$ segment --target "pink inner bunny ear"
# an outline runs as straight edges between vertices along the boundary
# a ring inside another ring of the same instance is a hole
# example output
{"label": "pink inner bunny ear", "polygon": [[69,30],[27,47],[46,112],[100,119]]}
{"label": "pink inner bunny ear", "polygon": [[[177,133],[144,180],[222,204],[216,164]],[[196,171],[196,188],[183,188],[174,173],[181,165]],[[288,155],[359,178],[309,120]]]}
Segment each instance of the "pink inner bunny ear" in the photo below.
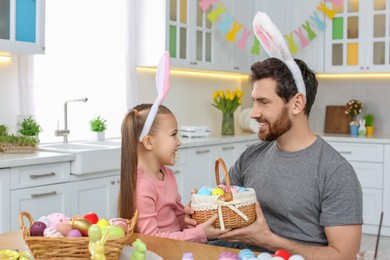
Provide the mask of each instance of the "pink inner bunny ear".
{"label": "pink inner bunny ear", "polygon": [[166,96],[168,92],[170,85],[170,56],[168,51],[166,51],[162,56],[159,63],[157,71],[156,80],[156,86],[158,94],[158,95],[161,99],[165,99]]}
{"label": "pink inner bunny ear", "polygon": [[261,28],[258,24],[256,24],[254,25],[255,29],[255,33],[256,35],[260,40],[262,44],[263,42],[263,47],[269,49],[270,49],[270,46],[267,35],[264,34]]}

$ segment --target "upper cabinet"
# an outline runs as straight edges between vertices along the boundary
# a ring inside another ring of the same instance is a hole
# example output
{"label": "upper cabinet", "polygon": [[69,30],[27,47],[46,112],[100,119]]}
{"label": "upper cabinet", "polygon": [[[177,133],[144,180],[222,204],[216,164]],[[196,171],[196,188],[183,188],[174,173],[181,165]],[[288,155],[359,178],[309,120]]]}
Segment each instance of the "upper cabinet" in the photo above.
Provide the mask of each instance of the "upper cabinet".
{"label": "upper cabinet", "polygon": [[[292,34],[299,51],[292,56],[302,59],[316,72],[324,72],[324,31],[318,32],[315,39],[311,39],[310,44],[300,49],[300,43],[295,31],[309,20],[313,23],[310,18],[318,5],[318,1],[296,0],[251,1],[221,0],[214,1],[208,0],[195,1],[189,0],[139,0],[140,16],[138,42],[138,50],[137,65],[155,67],[164,51],[169,50],[171,57],[171,67],[177,68],[232,72],[248,74],[253,63],[269,57],[253,34],[253,18],[258,11],[266,12],[284,36]],[[325,20],[324,13],[318,12],[321,20]]]}
{"label": "upper cabinet", "polygon": [[390,39],[389,6],[388,1],[384,0],[365,1],[361,0],[344,0],[343,5],[333,7],[336,13],[332,21],[330,21],[326,29],[325,68],[325,72],[329,73],[352,72],[366,73],[375,72],[388,72],[390,63],[389,46]]}
{"label": "upper cabinet", "polygon": [[[203,10],[200,5],[200,1],[180,0],[144,0],[139,2],[140,16],[137,64],[138,66],[155,67],[164,51],[169,50],[171,58],[171,66],[177,68],[248,73],[254,56],[250,52],[253,42],[246,42],[245,48],[237,48],[237,43],[243,39],[243,30],[235,32],[233,28],[233,17],[243,23],[244,28],[251,29],[251,21],[254,16],[248,13],[253,11],[253,4],[239,4],[239,1],[227,0],[220,1],[218,4],[210,5]],[[222,25],[225,19],[230,19],[231,23]],[[233,32],[227,36],[229,31]]]}
{"label": "upper cabinet", "polygon": [[44,31],[45,9],[45,0],[0,0],[0,52],[36,54],[41,54],[45,52],[44,41]]}
{"label": "upper cabinet", "polygon": [[171,58],[171,67],[194,69],[213,69],[213,65],[214,55],[212,47],[212,26],[206,16],[207,12],[204,13],[198,4],[198,1],[180,0],[144,0],[139,1],[140,15],[140,20],[138,36],[138,47],[137,66],[150,66],[155,67],[164,51],[169,50]]}

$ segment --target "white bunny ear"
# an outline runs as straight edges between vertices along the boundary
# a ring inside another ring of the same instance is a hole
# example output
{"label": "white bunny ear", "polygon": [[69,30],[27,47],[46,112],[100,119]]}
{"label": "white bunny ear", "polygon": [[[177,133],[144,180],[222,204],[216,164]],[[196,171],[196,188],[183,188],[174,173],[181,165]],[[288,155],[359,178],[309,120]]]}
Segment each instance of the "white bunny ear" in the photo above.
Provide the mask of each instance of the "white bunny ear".
{"label": "white bunny ear", "polygon": [[306,90],[301,71],[296,63],[292,57],[290,53],[286,43],[281,33],[273,23],[266,13],[258,12],[255,16],[253,21],[253,25],[254,33],[257,38],[262,45],[265,50],[270,57],[274,57],[284,62],[288,67],[292,74],[296,84],[298,92],[302,93],[306,98]]}
{"label": "white bunny ear", "polygon": [[170,76],[170,56],[167,50],[161,57],[157,70],[156,77],[156,82],[157,96],[152,106],[146,119],[141,133],[139,139],[140,143],[149,132],[157,113],[159,107],[163,102],[168,92],[170,86],[169,82]]}

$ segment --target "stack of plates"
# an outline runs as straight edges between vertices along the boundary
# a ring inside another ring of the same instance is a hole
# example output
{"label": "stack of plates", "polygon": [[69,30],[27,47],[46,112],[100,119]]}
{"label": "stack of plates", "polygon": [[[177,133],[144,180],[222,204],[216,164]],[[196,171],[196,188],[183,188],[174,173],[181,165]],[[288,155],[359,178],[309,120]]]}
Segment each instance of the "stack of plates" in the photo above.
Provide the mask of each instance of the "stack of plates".
{"label": "stack of plates", "polygon": [[250,131],[254,133],[258,133],[259,126],[257,121],[251,118],[250,119],[250,115],[251,109],[249,108],[247,109],[245,109],[240,113],[239,118],[239,122],[240,126],[243,130]]}

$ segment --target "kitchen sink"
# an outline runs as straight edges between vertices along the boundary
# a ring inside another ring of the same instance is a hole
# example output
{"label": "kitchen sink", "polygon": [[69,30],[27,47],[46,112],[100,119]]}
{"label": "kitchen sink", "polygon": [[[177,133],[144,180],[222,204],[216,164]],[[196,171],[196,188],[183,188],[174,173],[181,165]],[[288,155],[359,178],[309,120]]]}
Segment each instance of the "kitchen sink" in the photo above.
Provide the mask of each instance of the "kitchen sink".
{"label": "kitchen sink", "polygon": [[44,151],[63,153],[70,153],[75,155],[75,159],[71,163],[71,174],[76,175],[80,175],[100,172],[118,170],[120,169],[120,142],[115,146],[113,141],[109,143],[104,141],[88,142],[66,143],[43,144],[39,145],[39,150]]}
{"label": "kitchen sink", "polygon": [[121,139],[105,139],[107,140],[99,141],[87,141],[83,142],[83,144],[86,143],[84,144],[101,145],[112,146],[116,146],[120,147],[121,145]]}

